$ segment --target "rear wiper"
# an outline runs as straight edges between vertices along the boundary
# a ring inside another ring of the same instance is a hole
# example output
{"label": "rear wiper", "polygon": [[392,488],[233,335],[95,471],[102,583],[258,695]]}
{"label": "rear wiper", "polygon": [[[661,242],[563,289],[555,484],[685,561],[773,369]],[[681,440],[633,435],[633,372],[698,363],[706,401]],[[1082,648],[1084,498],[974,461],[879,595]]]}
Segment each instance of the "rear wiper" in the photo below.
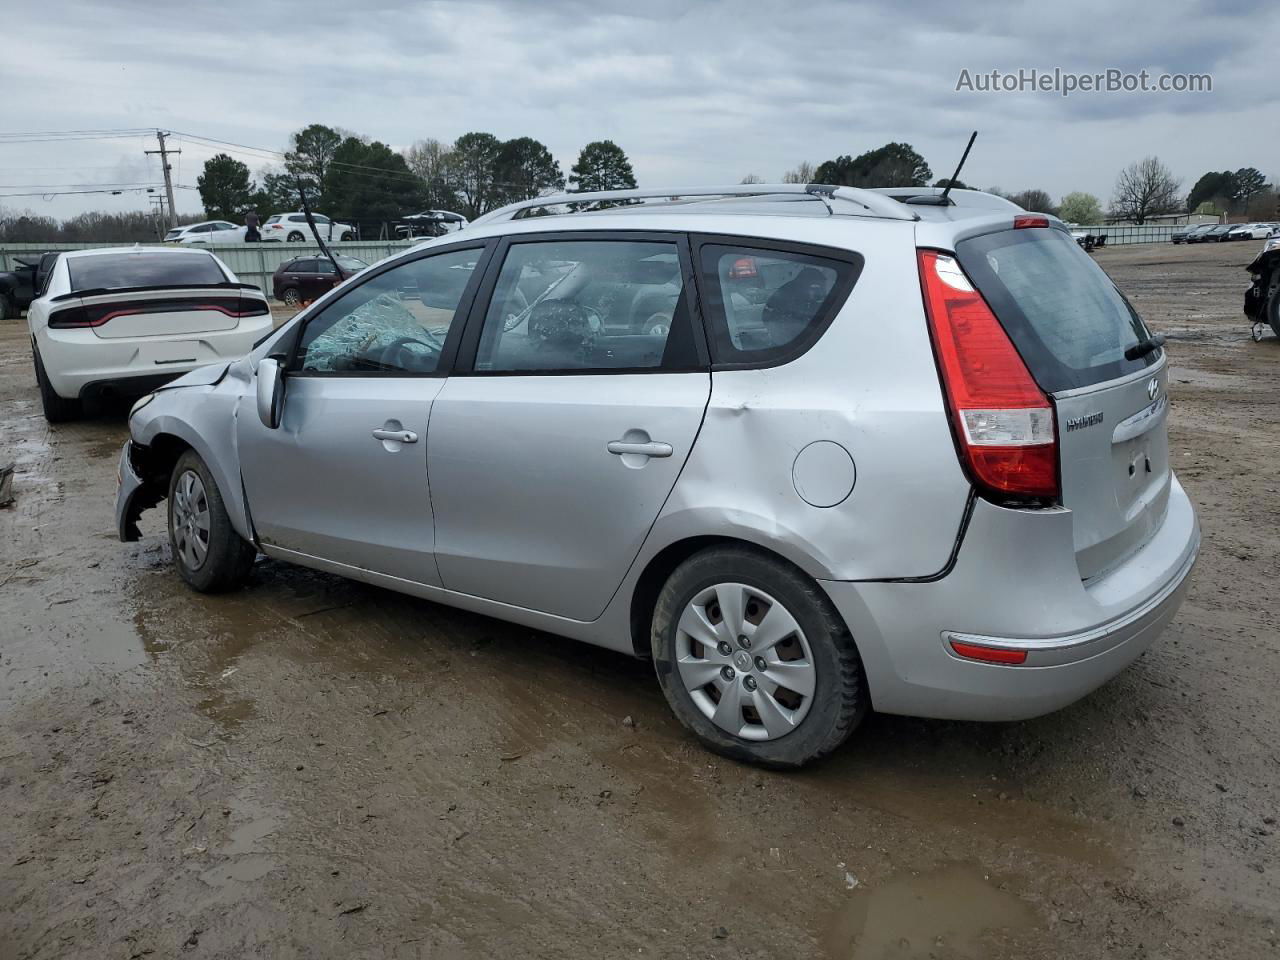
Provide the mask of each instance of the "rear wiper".
{"label": "rear wiper", "polygon": [[1164,335],[1157,334],[1136,343],[1125,350],[1124,358],[1129,361],[1137,360],[1150,354],[1164,345],[1166,339]]}

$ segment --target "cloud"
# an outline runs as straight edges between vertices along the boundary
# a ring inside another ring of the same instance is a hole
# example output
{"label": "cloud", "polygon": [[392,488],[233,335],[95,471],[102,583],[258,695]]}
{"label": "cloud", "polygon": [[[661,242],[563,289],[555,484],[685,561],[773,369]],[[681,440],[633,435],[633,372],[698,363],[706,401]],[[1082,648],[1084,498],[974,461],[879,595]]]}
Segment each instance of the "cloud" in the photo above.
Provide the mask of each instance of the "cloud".
{"label": "cloud", "polygon": [[[750,171],[774,180],[798,162],[860,152],[893,139],[913,143],[940,177],[950,172],[970,128],[982,131],[964,179],[1014,189],[1037,186],[1057,195],[1080,188],[1108,197],[1117,170],[1135,158],[1157,153],[1188,183],[1207,170],[1253,165],[1279,176],[1280,124],[1273,123],[1280,97],[1271,66],[1280,10],[1274,3],[1131,2],[919,4],[818,2],[799,7],[742,0],[705,2],[582,0],[325,4],[292,0],[166,6],[134,0],[103,4],[50,0],[7,53],[6,110],[11,131],[154,126],[279,149],[293,130],[313,121],[344,127],[400,147],[429,136],[449,141],[472,129],[542,139],[567,169],[590,139],[611,138],[628,150],[642,186],[735,181]],[[1015,71],[1019,68],[1211,73],[1215,84],[1210,94],[982,94],[955,92],[961,69]],[[140,140],[0,146],[0,181],[15,182],[5,168],[34,165],[108,167],[142,155]],[[93,205],[141,206],[144,200],[128,197],[30,203],[39,211],[64,216]],[[187,141],[176,165],[189,185],[213,149]],[[194,191],[180,191],[182,209],[198,207]],[[262,158],[242,157],[257,171]]]}

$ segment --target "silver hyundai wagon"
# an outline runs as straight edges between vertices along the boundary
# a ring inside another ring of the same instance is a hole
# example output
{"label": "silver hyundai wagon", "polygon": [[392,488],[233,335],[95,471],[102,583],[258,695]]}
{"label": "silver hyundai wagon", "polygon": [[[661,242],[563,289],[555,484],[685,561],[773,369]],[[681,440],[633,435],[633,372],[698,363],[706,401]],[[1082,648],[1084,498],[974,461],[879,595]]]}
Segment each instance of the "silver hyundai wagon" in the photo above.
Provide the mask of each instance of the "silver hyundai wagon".
{"label": "silver hyundai wagon", "polygon": [[675,715],[709,748],[742,760],[792,768],[834,750],[870,710],[939,718],[1006,721],[1050,712],[1088,693],[1136,659],[1177,611],[1200,543],[1195,510],[1169,467],[1165,353],[1130,304],[1059,222],[981,192],[756,186],[570,195],[508,206],[453,234],[401,252],[344,283],[273,333],[246,358],[197,370],[137,403],[120,463],[119,536],[136,540],[138,513],[167,499],[169,536],[179,575],[200,592],[239,587],[258,553],[648,658]]}

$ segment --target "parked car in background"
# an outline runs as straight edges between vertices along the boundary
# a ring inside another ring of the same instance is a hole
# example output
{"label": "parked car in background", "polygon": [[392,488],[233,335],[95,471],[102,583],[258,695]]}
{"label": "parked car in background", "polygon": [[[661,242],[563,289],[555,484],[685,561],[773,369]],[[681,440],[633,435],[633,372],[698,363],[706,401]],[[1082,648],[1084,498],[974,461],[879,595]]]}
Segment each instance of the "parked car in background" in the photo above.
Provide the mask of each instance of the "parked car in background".
{"label": "parked car in background", "polygon": [[[257,552],[651,659],[673,713],[706,747],[741,760],[792,768],[836,749],[869,710],[965,720],[1014,720],[1054,711],[1093,690],[1138,658],[1177,611],[1201,541],[1194,508],[1171,469],[1167,432],[1168,357],[1132,306],[1057,220],[971,190],[899,192],[790,184],[575,194],[517,204],[483,216],[462,233],[415,246],[368,269],[291,320],[244,359],[195,372],[134,411],[121,461],[116,525],[122,540],[138,539],[138,513],[165,498],[175,571],[194,589],[213,593],[243,584]],[[518,218],[532,207],[569,208],[598,201],[619,205],[596,212]]]}
{"label": "parked car in background", "polygon": [[246,354],[273,327],[268,305],[260,289],[243,283],[210,251],[133,247],[69,251],[58,256],[43,294],[32,302],[27,315],[36,375],[45,417],[52,422],[71,419],[80,413],[82,400],[106,394],[139,395],[193,369],[220,359],[231,360]]}
{"label": "parked car in background", "polygon": [[226,221],[218,220],[187,225],[172,229],[164,236],[163,243],[184,244],[182,245],[240,243],[245,242],[246,227]]}
{"label": "parked car in background", "polygon": [[1239,240],[1266,239],[1279,224],[1266,222],[1236,225],[1228,234],[1227,239],[1234,241]]}
{"label": "parked car in background", "polygon": [[1265,241],[1262,250],[1246,269],[1251,276],[1251,284],[1245,294],[1244,312],[1252,323],[1253,340],[1260,340],[1265,326],[1270,326],[1276,337],[1280,339],[1280,229],[1276,229]]}
{"label": "parked car in background", "polygon": [[[274,242],[274,241],[295,243],[312,241],[313,237],[304,212],[294,212],[273,215],[267,218],[260,230],[263,241]],[[312,218],[321,239],[325,241],[343,241],[355,239],[355,229],[350,225],[333,221],[325,215],[313,213]]]}
{"label": "parked car in background", "polygon": [[[311,255],[303,255],[282,263],[273,274],[273,295],[275,299],[292,306],[313,301],[332,289],[339,281],[334,265],[328,258]],[[337,261],[348,278],[367,268],[368,264],[357,258],[338,256]]]}
{"label": "parked car in background", "polygon": [[1214,224],[1201,224],[1197,225],[1188,225],[1174,232],[1170,236],[1170,241],[1174,244],[1180,244],[1187,241],[1188,237],[1192,234],[1198,231],[1204,231],[1210,228]]}
{"label": "parked car in background", "polygon": [[1201,242],[1207,233],[1219,225],[1210,223],[1197,225],[1189,229],[1184,233],[1181,241],[1188,244]]}
{"label": "parked car in background", "polygon": [[59,254],[55,252],[45,252],[28,256],[16,255],[12,256],[15,266],[11,271],[0,272],[0,320],[16,318],[26,309],[42,289]]}
{"label": "parked car in background", "polygon": [[1204,232],[1193,238],[1189,237],[1187,242],[1207,243],[1212,242],[1220,242],[1224,241],[1234,225],[1230,224],[1218,224],[1212,226]]}
{"label": "parked car in background", "polygon": [[398,237],[403,239],[420,237],[431,238],[463,230],[468,223],[467,218],[460,214],[443,210],[429,210],[404,217],[393,226]]}

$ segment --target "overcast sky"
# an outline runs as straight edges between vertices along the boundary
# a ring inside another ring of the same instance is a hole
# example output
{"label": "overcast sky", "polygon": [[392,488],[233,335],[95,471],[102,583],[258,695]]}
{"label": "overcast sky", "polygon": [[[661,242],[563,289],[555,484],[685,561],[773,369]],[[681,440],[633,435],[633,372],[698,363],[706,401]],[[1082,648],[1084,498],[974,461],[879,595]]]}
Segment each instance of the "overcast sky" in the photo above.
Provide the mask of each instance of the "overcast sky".
{"label": "overcast sky", "polygon": [[[428,136],[448,141],[475,129],[506,138],[529,135],[546,143],[567,173],[583,143],[612,138],[630,154],[641,187],[734,183],[750,172],[774,181],[801,160],[816,162],[900,140],[913,144],[940,177],[949,175],[971,129],[981,132],[962,179],[979,187],[1043,188],[1055,197],[1082,188],[1107,201],[1119,168],[1150,153],[1160,156],[1188,188],[1206,170],[1255,166],[1280,179],[1280,5],[1271,0],[1020,3],[922,2],[807,3],[550,0],[518,2],[225,0],[196,4],[45,0],[8,39],[3,64],[4,132],[161,128],[281,150],[291,131],[313,121],[346,128],[401,148]],[[0,140],[0,195],[86,184],[160,182],[153,138],[17,143]],[[1211,93],[957,93],[961,70],[1013,72],[1022,67],[1090,73],[1108,69],[1213,75]],[[141,209],[144,196],[2,197],[0,205],[64,218],[87,209]],[[192,185],[214,148],[186,141],[176,162],[178,184]],[[179,210],[199,210],[196,191],[179,190]],[[256,174],[266,159],[240,155]]]}

